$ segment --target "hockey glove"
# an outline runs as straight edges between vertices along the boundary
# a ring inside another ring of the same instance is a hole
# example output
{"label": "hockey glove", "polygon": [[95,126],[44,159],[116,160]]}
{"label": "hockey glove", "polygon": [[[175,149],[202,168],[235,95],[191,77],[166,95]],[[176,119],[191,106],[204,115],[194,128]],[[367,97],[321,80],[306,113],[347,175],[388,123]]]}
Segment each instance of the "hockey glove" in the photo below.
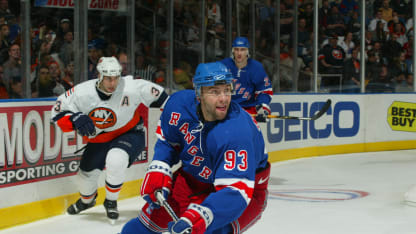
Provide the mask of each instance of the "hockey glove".
{"label": "hockey glove", "polygon": [[186,210],[178,221],[174,222],[169,222],[168,227],[169,231],[173,234],[182,234],[186,233],[199,234],[203,234],[206,230],[208,226],[212,223],[213,219],[213,215],[212,210],[208,208],[197,204],[192,203],[188,206],[188,210]]}
{"label": "hockey glove", "polygon": [[75,113],[69,118],[72,123],[75,130],[82,136],[86,136],[95,135],[95,126],[91,118],[83,113],[82,112],[79,112]]}
{"label": "hockey glove", "polygon": [[169,194],[172,189],[172,174],[171,167],[166,163],[162,161],[157,160],[153,160],[150,164],[147,170],[141,189],[141,195],[146,202],[158,208],[160,205],[155,195],[155,191],[161,191],[166,200]]}
{"label": "hockey glove", "polygon": [[263,104],[256,105],[256,109],[257,113],[256,118],[255,118],[257,122],[266,122],[267,120],[267,116],[271,114],[271,110],[269,106],[268,105],[263,103]]}

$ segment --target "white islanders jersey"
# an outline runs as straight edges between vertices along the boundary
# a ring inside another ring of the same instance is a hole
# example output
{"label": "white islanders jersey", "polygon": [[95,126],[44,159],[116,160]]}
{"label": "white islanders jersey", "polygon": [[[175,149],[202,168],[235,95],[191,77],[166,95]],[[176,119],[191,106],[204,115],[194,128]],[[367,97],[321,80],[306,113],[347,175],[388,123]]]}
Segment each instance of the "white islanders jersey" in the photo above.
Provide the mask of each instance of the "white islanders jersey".
{"label": "white islanders jersey", "polygon": [[73,113],[81,112],[89,116],[94,123],[96,130],[96,135],[83,138],[89,142],[96,143],[108,142],[137,126],[141,122],[140,109],[147,108],[153,103],[159,103],[158,108],[162,105],[167,97],[163,87],[151,82],[140,79],[135,79],[131,76],[126,76],[120,78],[117,88],[107,100],[101,99],[96,89],[97,79],[90,80],[77,85],[58,97],[56,103],[52,109],[51,117],[61,128],[65,132],[74,130],[71,122],[69,118]]}

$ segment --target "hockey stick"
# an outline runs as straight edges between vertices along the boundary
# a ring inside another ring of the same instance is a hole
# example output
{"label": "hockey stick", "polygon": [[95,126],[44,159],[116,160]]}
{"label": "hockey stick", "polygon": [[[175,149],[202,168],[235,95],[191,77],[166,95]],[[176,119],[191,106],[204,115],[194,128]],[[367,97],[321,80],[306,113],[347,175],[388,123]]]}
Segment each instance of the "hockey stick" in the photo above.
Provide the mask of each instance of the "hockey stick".
{"label": "hockey stick", "polygon": [[[178,216],[176,214],[172,208],[166,200],[163,195],[161,191],[159,190],[155,192],[155,195],[157,199],[160,204],[167,212],[172,218],[175,222],[179,220]],[[191,232],[192,231],[189,230],[185,231],[185,234],[190,234]]]}
{"label": "hockey stick", "polygon": [[[328,110],[331,105],[331,101],[329,98],[324,105],[316,114],[311,117],[305,117],[289,116],[271,115],[267,115],[267,118],[271,118],[286,119],[306,120],[315,120],[319,118]],[[254,117],[257,115],[253,115]]]}

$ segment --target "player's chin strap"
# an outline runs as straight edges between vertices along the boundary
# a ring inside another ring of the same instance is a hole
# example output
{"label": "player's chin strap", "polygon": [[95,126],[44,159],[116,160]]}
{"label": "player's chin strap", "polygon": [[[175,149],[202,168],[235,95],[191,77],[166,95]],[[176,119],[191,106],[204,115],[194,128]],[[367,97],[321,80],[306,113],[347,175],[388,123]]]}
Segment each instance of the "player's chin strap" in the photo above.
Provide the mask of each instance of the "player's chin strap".
{"label": "player's chin strap", "polygon": [[112,93],[104,91],[104,90],[100,88],[101,81],[99,81],[101,80],[97,81],[96,86],[97,90],[102,93],[108,96],[111,96],[112,94]]}

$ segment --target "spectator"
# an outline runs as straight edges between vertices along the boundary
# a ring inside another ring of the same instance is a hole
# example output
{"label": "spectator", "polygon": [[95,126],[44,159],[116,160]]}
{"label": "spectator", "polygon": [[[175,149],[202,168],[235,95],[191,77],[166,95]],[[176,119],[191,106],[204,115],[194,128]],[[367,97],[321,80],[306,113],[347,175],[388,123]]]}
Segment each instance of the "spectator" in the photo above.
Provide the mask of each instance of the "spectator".
{"label": "spectator", "polygon": [[350,58],[347,59],[344,66],[344,71],[343,84],[344,84],[348,86],[359,86],[361,82],[360,81],[360,61],[358,57],[359,50],[359,47],[353,49]]}
{"label": "spectator", "polygon": [[351,16],[353,12],[358,12],[358,2],[357,4],[356,0],[342,0],[339,6],[340,12],[345,16]]}
{"label": "spectator", "polygon": [[378,10],[376,14],[374,19],[371,20],[369,25],[368,28],[369,31],[374,31],[376,29],[377,25],[377,24],[380,20],[383,24],[383,29],[385,32],[389,32],[387,25],[387,21],[382,18],[382,11]]}
{"label": "spectator", "polygon": [[391,34],[388,41],[384,43],[383,42],[382,51],[382,56],[386,58],[386,61],[387,63],[391,63],[392,62],[394,57],[398,57],[400,52],[402,48],[401,44],[398,41],[397,43],[398,36],[395,34]]}
{"label": "spectator", "polygon": [[379,63],[387,63],[386,59],[381,56],[383,56],[382,53],[382,43],[377,41],[375,41],[373,45],[371,50],[373,51],[376,57],[376,61]]}
{"label": "spectator", "polygon": [[397,36],[397,40],[396,41],[402,46],[408,41],[407,36],[406,38],[404,26],[400,23],[394,23],[393,26],[393,30],[390,34],[390,35],[395,34]]}
{"label": "spectator", "polygon": [[328,35],[333,34],[344,35],[345,33],[345,31],[346,25],[345,25],[343,16],[339,13],[338,7],[335,5],[331,7],[331,9],[330,14],[329,14],[327,22],[328,24],[326,34]]}
{"label": "spectator", "polygon": [[16,16],[13,14],[8,14],[10,15],[6,15],[6,19],[7,23],[9,26],[10,31],[8,39],[10,42],[11,43],[15,43],[20,44],[21,42],[20,34],[21,32],[21,28],[20,26],[16,20]]}
{"label": "spectator", "polygon": [[88,45],[88,80],[94,79],[98,77],[98,72],[96,68],[98,61],[102,54],[100,49],[98,48],[94,42],[89,42]]}
{"label": "spectator", "polygon": [[224,53],[225,47],[225,33],[224,24],[222,23],[218,23],[213,26],[213,29],[208,31],[210,35],[207,45],[207,57],[211,60],[216,60],[225,56],[225,51]]}
{"label": "spectator", "polygon": [[329,4],[329,0],[322,0],[322,6],[319,10],[318,15],[319,18],[318,19],[320,29],[325,32],[327,29],[328,23],[328,19],[330,12],[331,9]]}
{"label": "spectator", "polygon": [[[405,51],[401,51],[398,55],[399,56],[394,57],[392,61],[389,65],[389,67],[388,67],[393,77],[397,77],[398,75],[402,73],[406,73],[410,72],[410,70],[406,62],[406,53]],[[404,77],[403,78],[404,80]]]}
{"label": "spectator", "polygon": [[389,4],[389,0],[383,0],[382,3],[381,8],[380,6],[379,10],[381,13],[381,18],[387,22],[388,22],[392,19],[393,15],[392,16],[393,10]]}
{"label": "spectator", "polygon": [[305,27],[308,31],[312,31],[313,29],[313,4],[311,3],[305,2],[300,9],[300,12],[298,18],[301,19],[301,18],[305,19]]}
{"label": "spectator", "polygon": [[48,64],[48,65],[50,76],[51,80],[52,80],[54,85],[53,85],[52,89],[54,96],[58,96],[66,91],[63,85],[62,84],[62,73],[59,64],[55,61],[53,61]]}
{"label": "spectator", "polygon": [[164,70],[158,70],[155,74],[154,83],[158,84],[162,86],[166,86],[166,75]]}
{"label": "spectator", "polygon": [[61,61],[65,64],[67,64],[73,59],[74,55],[74,45],[73,40],[74,42],[73,32],[71,31],[69,31],[65,33],[64,37],[63,42],[59,50],[59,55],[58,55]]}
{"label": "spectator", "polygon": [[71,22],[68,18],[64,18],[60,20],[60,22],[59,27],[57,31],[57,38],[64,40],[64,38],[67,32],[71,32],[73,31],[72,27]]}
{"label": "spectator", "polygon": [[51,77],[49,72],[49,68],[46,66],[41,66],[38,71],[37,79],[38,81],[38,97],[52,97],[54,96],[53,89],[55,86],[54,82]]}
{"label": "spectator", "polygon": [[174,69],[173,74],[174,77],[173,78],[175,85],[175,90],[192,89],[193,87],[192,80],[191,67],[189,64],[183,61],[182,60],[179,64],[179,67]]}
{"label": "spectator", "polygon": [[280,24],[281,36],[281,40],[285,42],[285,43],[289,42],[290,35],[293,29],[294,14],[292,10],[287,7],[290,7],[283,2],[281,2],[280,5],[281,15]]}
{"label": "spectator", "polygon": [[303,45],[309,40],[310,32],[306,27],[306,19],[304,18],[299,18],[298,23],[298,43],[299,45]]}
{"label": "spectator", "polygon": [[369,80],[370,83],[375,83],[373,82],[377,81],[378,77],[381,72],[381,63],[378,61],[377,60],[376,52],[374,50],[370,50],[367,54],[368,59],[366,63],[366,80]]}
{"label": "spectator", "polygon": [[384,23],[382,21],[378,21],[376,27],[377,28],[373,31],[369,33],[372,34],[372,40],[382,42],[388,41],[387,40],[388,31],[387,33],[384,29]]}
{"label": "spectator", "polygon": [[392,83],[395,90],[395,92],[400,92],[401,89],[407,86],[406,79],[406,74],[408,73],[401,72],[395,75]]}
{"label": "spectator", "polygon": [[412,32],[413,28],[413,19],[412,17],[410,18],[406,21],[406,26],[405,24],[407,32],[410,33],[411,30]]}
{"label": "spectator", "polygon": [[6,15],[11,14],[11,12],[9,8],[9,5],[8,0],[0,0],[0,15]]}
{"label": "spectator", "polygon": [[404,0],[390,0],[390,5],[393,10],[393,11],[397,12],[398,16],[401,18],[405,18],[405,17],[409,11],[409,8],[411,8],[411,4],[410,4]]}
{"label": "spectator", "polygon": [[22,81],[20,74],[19,76],[15,76],[11,77],[10,87],[9,96],[10,99],[19,99],[23,98],[23,94]]}
{"label": "spectator", "polygon": [[413,81],[413,74],[411,73],[407,73],[405,76],[405,80],[399,84],[395,87],[395,92],[414,92]]}
{"label": "spectator", "polygon": [[[155,74],[157,70],[157,68],[150,64],[150,62],[146,60],[144,56],[140,54],[137,54],[136,57],[135,61],[136,65],[135,67],[136,69],[134,74],[136,78],[139,78],[147,80],[152,81],[154,80]],[[160,81],[155,83],[160,83],[164,81]]]}
{"label": "spectator", "polygon": [[392,82],[393,77],[391,75],[387,66],[388,65],[383,64],[381,67],[380,73],[377,77],[378,79],[374,82],[385,84],[391,84]]}
{"label": "spectator", "polygon": [[117,58],[122,68],[121,76],[125,76],[132,73],[129,72],[129,63],[127,53],[123,51],[122,51],[118,53]]}
{"label": "spectator", "polygon": [[347,59],[351,58],[353,49],[355,48],[355,44],[353,40],[353,36],[352,32],[348,32],[348,30],[343,38],[343,40],[338,40],[337,44],[343,49],[346,55],[346,59]]}
{"label": "spectator", "polygon": [[400,19],[397,13],[398,12],[393,11],[393,16],[391,20],[389,21],[388,21],[387,25],[390,33],[394,31],[394,24],[399,23],[402,25],[402,29],[404,34],[406,31],[406,26],[404,20]]}
{"label": "spectator", "polygon": [[338,37],[336,34],[332,34],[329,40],[329,44],[327,44],[319,51],[318,56],[319,61],[320,69],[319,68],[321,74],[327,74],[327,76],[323,76],[321,80],[321,87],[325,87],[325,88],[333,86],[340,86],[340,80],[339,75],[343,73],[343,69],[345,57],[345,52],[341,47],[337,45]]}
{"label": "spectator", "polygon": [[360,34],[361,26],[361,21],[360,23],[358,12],[356,12],[354,11],[351,16],[351,18],[348,23],[347,26],[347,31],[352,32],[355,37],[358,38]]}
{"label": "spectator", "polygon": [[21,75],[21,59],[20,46],[17,44],[12,44],[9,48],[8,53],[9,57],[7,61],[3,64],[4,72],[4,80],[3,80],[6,85],[6,87],[10,87],[10,82],[12,77],[22,76]]}
{"label": "spectator", "polygon": [[75,62],[71,61],[66,65],[65,70],[65,75],[61,82],[65,90],[67,90],[73,87],[74,85],[74,63]]}
{"label": "spectator", "polygon": [[3,68],[0,64],[0,99],[8,99],[9,97],[7,89],[5,83],[3,81]]}
{"label": "spectator", "polygon": [[411,60],[412,58],[414,49],[413,48],[413,41],[414,37],[413,34],[408,34],[408,41],[403,45],[403,49],[406,53],[406,58],[407,60]]}
{"label": "spectator", "polygon": [[261,22],[271,19],[273,19],[274,13],[275,13],[275,9],[272,5],[271,0],[266,0],[263,5],[262,4],[259,8],[259,18]]}
{"label": "spectator", "polygon": [[214,23],[221,23],[221,9],[218,3],[217,4],[215,0],[207,0],[207,18],[211,20],[213,20]]}
{"label": "spectator", "polygon": [[9,42],[8,37],[10,33],[9,27],[7,24],[3,24],[1,25],[0,26],[0,64],[3,64],[8,58],[8,50],[10,46],[11,43]]}
{"label": "spectator", "polygon": [[[288,50],[288,57],[285,58],[281,60],[280,73],[280,85],[281,91],[288,91],[292,90],[294,79],[298,80],[299,76],[299,74],[306,66],[301,58],[298,57],[294,55],[294,50],[293,45],[291,45]],[[294,78],[293,75],[294,59],[297,59],[297,62],[296,75]],[[277,84],[272,83],[275,87]]]}

